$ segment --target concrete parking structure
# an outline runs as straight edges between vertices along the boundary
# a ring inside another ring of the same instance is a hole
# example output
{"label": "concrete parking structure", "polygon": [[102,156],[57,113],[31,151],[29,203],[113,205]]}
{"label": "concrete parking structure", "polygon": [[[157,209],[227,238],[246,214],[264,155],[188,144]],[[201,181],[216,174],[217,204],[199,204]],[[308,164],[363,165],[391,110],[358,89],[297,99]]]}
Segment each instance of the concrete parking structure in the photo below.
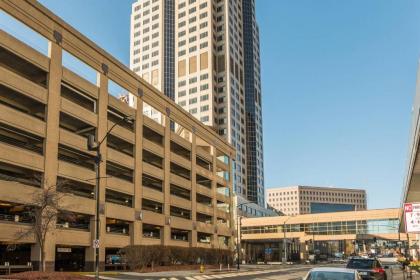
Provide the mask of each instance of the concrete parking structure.
{"label": "concrete parking structure", "polygon": [[[46,246],[47,269],[52,270],[92,270],[94,261],[93,249],[95,204],[94,196],[95,176],[94,167],[95,153],[87,149],[87,138],[92,135],[101,140],[109,133],[100,149],[102,160],[100,167],[100,263],[103,270],[108,256],[116,254],[123,246],[138,244],[158,244],[187,247],[228,248],[232,247],[232,161],[235,157],[235,150],[211,128],[201,123],[118,61],[36,1],[6,1],[0,2],[0,8],[42,39],[48,49],[48,53],[42,53],[14,34],[0,30],[0,243],[0,262],[38,265],[39,249],[32,235],[16,241],[16,234],[30,227],[33,221],[28,214],[33,206],[32,195],[42,188],[53,186],[59,192],[68,192],[62,201],[54,230],[48,234]],[[159,118],[154,119],[143,109],[146,105],[154,109]],[[82,66],[93,73],[94,81],[89,80],[81,70]],[[81,66],[72,68],[65,63],[69,57]],[[134,102],[130,107],[125,97],[129,93]]]}

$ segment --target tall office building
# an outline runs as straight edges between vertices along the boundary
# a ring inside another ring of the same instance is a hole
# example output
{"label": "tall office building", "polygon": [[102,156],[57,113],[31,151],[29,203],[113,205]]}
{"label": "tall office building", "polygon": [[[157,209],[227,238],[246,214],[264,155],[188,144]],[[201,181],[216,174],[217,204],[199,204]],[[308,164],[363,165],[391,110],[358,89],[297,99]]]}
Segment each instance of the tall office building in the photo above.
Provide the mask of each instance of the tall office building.
{"label": "tall office building", "polygon": [[274,188],[267,190],[267,203],[272,207],[282,212],[287,215],[294,215],[314,213],[319,213],[363,210],[367,210],[367,204],[366,191],[361,189],[336,188],[332,187],[295,186],[288,187]]}
{"label": "tall office building", "polygon": [[245,90],[246,134],[247,156],[248,200],[255,201],[260,205],[264,205],[265,196],[264,189],[263,143],[262,118],[260,63],[259,38],[259,29],[256,21],[255,8],[255,0],[243,0],[243,22],[245,77]]}
{"label": "tall office building", "polygon": [[150,0],[134,2],[132,6],[131,24],[130,64],[130,68],[144,79],[173,100],[175,99],[175,92],[174,63],[175,59],[174,52],[174,10],[175,0]]}
{"label": "tall office building", "polygon": [[[262,164],[262,150],[261,115],[259,77],[258,32],[255,21],[254,2],[245,3],[249,12],[244,11],[243,0],[139,0],[132,5],[131,40],[131,66],[133,70],[167,95],[171,97],[172,91],[164,89],[173,79],[174,83],[174,100],[188,112],[205,124],[212,127],[235,147],[237,152],[233,176],[235,193],[264,207],[264,196]],[[250,88],[258,87],[258,98],[250,97],[255,100],[258,106],[246,106],[247,92],[254,96],[254,90],[245,91],[245,66],[258,62],[248,75],[254,75]],[[245,57],[244,16],[250,17],[253,35],[246,38],[248,44],[253,46],[252,53]],[[254,126],[258,133],[251,132],[255,120],[260,123]],[[247,109],[258,111],[249,113],[250,118],[247,120]],[[254,143],[251,148],[247,148],[247,143]],[[253,62],[245,62],[249,57]],[[247,141],[247,133],[252,136]],[[247,121],[251,128],[247,130]],[[247,166],[250,159],[253,163]]]}

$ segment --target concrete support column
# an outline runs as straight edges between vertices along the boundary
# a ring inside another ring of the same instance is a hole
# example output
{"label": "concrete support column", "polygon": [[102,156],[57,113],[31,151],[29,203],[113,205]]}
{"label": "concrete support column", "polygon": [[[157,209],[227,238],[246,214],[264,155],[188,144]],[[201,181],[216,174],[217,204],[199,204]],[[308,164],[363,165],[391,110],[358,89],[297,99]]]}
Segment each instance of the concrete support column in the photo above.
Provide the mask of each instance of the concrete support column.
{"label": "concrete support column", "polygon": [[264,244],[264,261],[266,262],[271,261],[270,258],[270,256],[266,253],[268,248],[269,248],[269,244],[265,243]]}
{"label": "concrete support column", "polygon": [[[95,271],[95,250],[92,245],[88,247],[87,247],[85,251],[85,270],[88,271]],[[95,239],[95,216],[92,216],[90,219],[90,223],[89,228],[91,235],[91,241],[93,244],[93,240]]]}
{"label": "concrete support column", "polygon": [[143,236],[142,231],[142,223],[139,219],[139,216],[142,210],[142,171],[142,156],[143,124],[143,102],[141,98],[137,96],[135,123],[135,145],[134,158],[135,162],[134,185],[134,207],[136,215],[135,219],[133,223],[133,230],[130,229],[131,240],[131,244],[137,245],[141,244]]}
{"label": "concrete support column", "polygon": [[229,193],[230,207],[229,206],[230,214],[230,218],[229,225],[232,230],[232,235],[230,239],[229,249],[230,248],[235,248],[235,239],[236,223],[236,219],[235,215],[238,210],[234,208],[237,207],[237,203],[234,203],[233,198],[233,174],[232,170],[233,168],[232,163],[232,159],[234,156],[234,154],[230,154],[229,157],[228,167],[229,175],[229,181],[228,185],[229,189]]}
{"label": "concrete support column", "polygon": [[[191,208],[193,225],[194,224],[196,225],[197,221],[196,214],[197,205],[196,196],[196,163],[196,135],[194,131],[193,130],[192,136],[191,143]],[[192,247],[196,247],[197,245],[197,232],[196,228],[193,227],[191,234],[191,239],[190,246]]]}
{"label": "concrete support column", "polygon": [[163,230],[164,234],[162,239],[163,245],[169,245],[171,238],[171,226],[168,222],[170,219],[170,132],[171,134],[170,125],[170,119],[168,114],[164,118],[165,127],[164,136],[164,182],[163,181],[164,187],[163,191],[164,195],[164,206],[165,224]]}
{"label": "concrete support column", "polygon": [[280,241],[279,240],[278,246],[279,244],[279,257],[278,261],[281,262],[282,262],[284,255],[284,249],[283,245],[284,246],[283,244],[284,240]]}
{"label": "concrete support column", "polygon": [[[62,55],[62,49],[59,44],[49,41],[49,54],[50,60],[48,82],[48,97],[46,111],[46,136],[44,144],[44,149],[45,153],[44,158],[44,169],[43,188],[50,188],[54,192],[56,188],[58,167],[58,154],[59,132],[59,122],[61,95]],[[45,253],[46,271],[53,271],[55,264],[55,250],[56,244],[55,227],[55,223],[51,225],[52,230],[46,235],[45,245],[44,249]],[[31,257],[34,257],[35,262],[39,264],[41,248],[38,246],[33,246],[34,252]]]}
{"label": "concrete support column", "polygon": [[[211,183],[212,200],[213,210],[213,215],[212,220],[214,231],[212,237],[212,247],[215,248],[219,248],[221,244],[218,244],[218,233],[217,229],[218,225],[217,220],[217,182],[214,180],[212,180]],[[215,179],[217,177],[216,172],[217,174],[217,153],[216,149],[213,145],[211,148],[212,152],[212,175],[213,173]]]}
{"label": "concrete support column", "polygon": [[307,260],[309,259],[308,246],[305,242],[304,239],[301,243],[300,241],[300,259],[303,260]]}

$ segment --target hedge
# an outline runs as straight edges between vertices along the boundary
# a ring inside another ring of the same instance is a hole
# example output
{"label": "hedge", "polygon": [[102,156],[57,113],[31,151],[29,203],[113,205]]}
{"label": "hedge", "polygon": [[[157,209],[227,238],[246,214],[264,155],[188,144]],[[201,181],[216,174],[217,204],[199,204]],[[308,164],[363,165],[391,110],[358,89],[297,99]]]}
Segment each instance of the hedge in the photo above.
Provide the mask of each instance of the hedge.
{"label": "hedge", "polygon": [[209,264],[213,265],[218,264],[232,264],[233,254],[232,250],[213,248],[191,248],[174,246],[152,245],[131,245],[120,250],[126,264],[130,267],[131,270],[138,270],[147,267],[153,267],[157,265],[171,265],[180,264],[184,265],[203,264]]}

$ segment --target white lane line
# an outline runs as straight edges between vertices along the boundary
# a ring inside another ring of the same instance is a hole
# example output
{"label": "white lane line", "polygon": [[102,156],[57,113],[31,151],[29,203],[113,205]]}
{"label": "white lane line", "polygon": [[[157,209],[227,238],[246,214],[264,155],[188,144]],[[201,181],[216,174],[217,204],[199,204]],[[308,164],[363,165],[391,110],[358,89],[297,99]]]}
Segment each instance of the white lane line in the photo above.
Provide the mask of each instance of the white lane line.
{"label": "white lane line", "polygon": [[118,278],[109,277],[105,276],[101,276],[98,278],[106,280],[117,280]]}

